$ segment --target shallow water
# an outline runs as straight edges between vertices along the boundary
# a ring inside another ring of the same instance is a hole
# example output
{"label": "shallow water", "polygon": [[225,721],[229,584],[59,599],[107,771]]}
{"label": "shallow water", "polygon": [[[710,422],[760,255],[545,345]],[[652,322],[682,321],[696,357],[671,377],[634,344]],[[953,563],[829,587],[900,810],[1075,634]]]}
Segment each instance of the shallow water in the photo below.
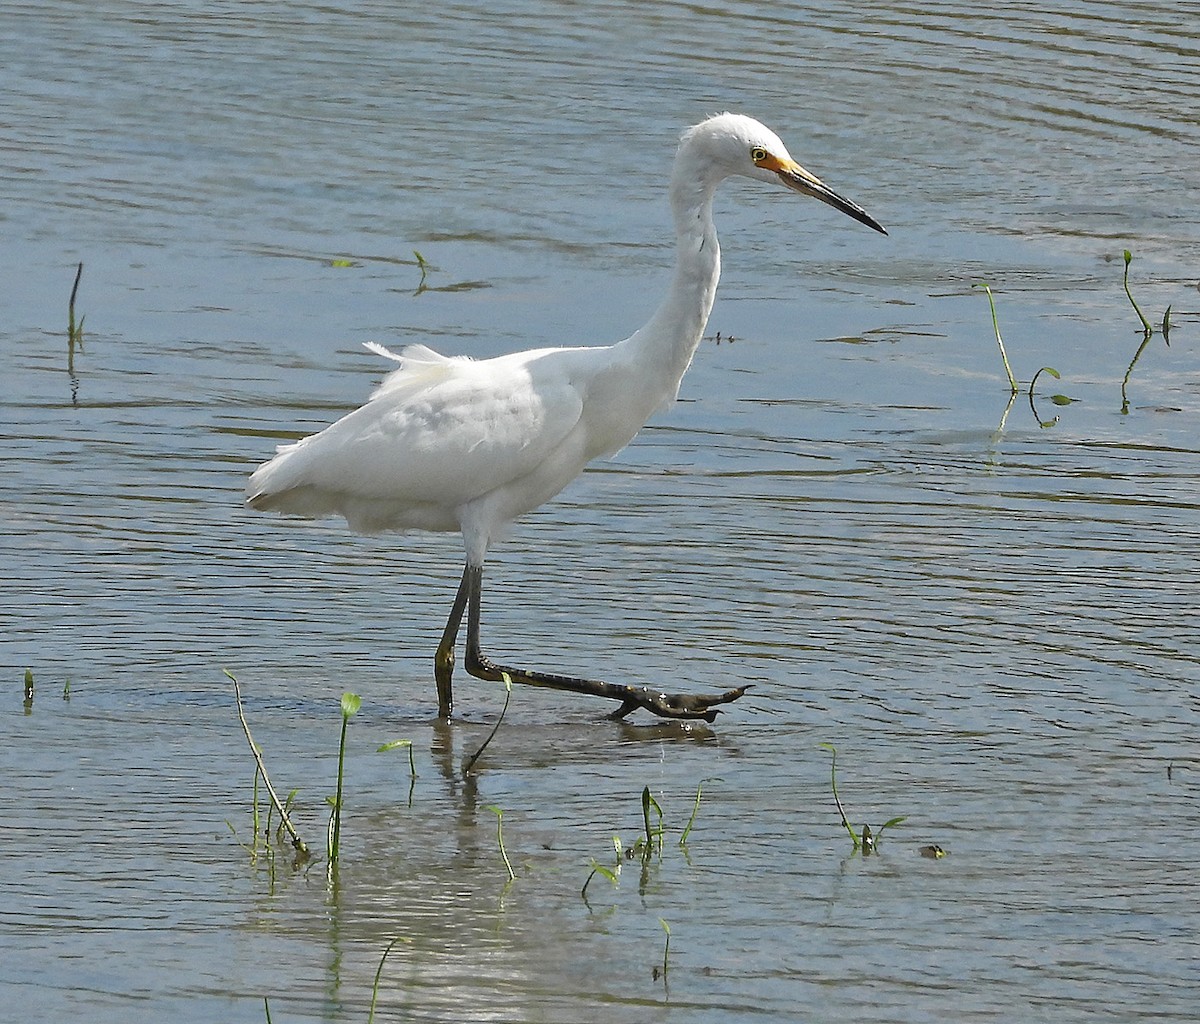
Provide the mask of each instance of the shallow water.
{"label": "shallow water", "polygon": [[[0,400],[0,568],[6,581],[0,661],[10,685],[0,744],[4,780],[0,986],[21,1020],[262,1019],[265,994],[275,1020],[365,1020],[382,949],[400,935],[380,977],[379,1018],[420,1021],[862,1020],[1191,1020],[1198,996],[1196,891],[1188,850],[1198,822],[1196,580],[1200,415],[1196,111],[1200,11],[1152,4],[964,5],[734,4],[716,10],[663,4],[458,5],[397,14],[393,5],[238,4],[0,4],[0,233],[8,255],[0,331],[6,386]],[[457,537],[355,538],[337,524],[280,522],[241,509],[244,476],[282,439],[313,430],[360,402],[387,367],[360,347],[369,340],[482,356],[538,344],[611,342],[648,317],[671,262],[663,180],[679,128],[725,106],[754,114],[778,130],[799,159],[886,224],[886,240],[797,197],[731,183],[718,205],[726,274],[709,331],[676,403],[623,452],[521,523],[491,561],[484,638],[534,664],[692,690],[755,684],[711,729],[607,723],[600,703],[520,689],[474,780],[458,773],[501,709],[498,686],[459,679],[460,722],[437,726],[430,661],[460,570]],[[252,769],[223,667],[240,677],[252,726],[310,844],[319,848],[335,776],[341,692],[364,696],[350,728],[341,878],[246,854]],[[644,785],[665,809],[663,857],[578,893],[591,867],[639,836]],[[824,742],[839,748],[839,793],[856,825],[906,815],[872,857],[854,856],[832,801]],[[1045,364],[1035,411],[1021,394],[1011,408],[979,279],[992,282],[1009,355],[1022,382]],[[1173,305],[1171,347],[1154,338],[1121,386],[1142,337],[1120,282],[1127,247],[1135,297],[1153,320]],[[79,260],[86,341],[68,366],[65,301]],[[374,752],[398,736],[414,741],[418,777],[410,790],[405,752]],[[518,878],[506,889],[493,804]],[[686,851],[675,842],[708,779]],[[37,688],[28,712],[18,696],[27,667]]]}

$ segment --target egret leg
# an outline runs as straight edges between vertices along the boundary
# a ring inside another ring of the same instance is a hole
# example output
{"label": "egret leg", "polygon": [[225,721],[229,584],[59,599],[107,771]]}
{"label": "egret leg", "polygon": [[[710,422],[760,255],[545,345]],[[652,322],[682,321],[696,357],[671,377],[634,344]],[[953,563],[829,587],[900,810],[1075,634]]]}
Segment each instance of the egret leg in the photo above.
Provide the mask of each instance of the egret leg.
{"label": "egret leg", "polygon": [[452,691],[452,676],[455,660],[455,647],[459,629],[468,598],[468,584],[467,571],[464,571],[443,635],[435,656],[435,676],[438,698],[438,714],[440,718],[447,719],[451,717],[453,700]]}
{"label": "egret leg", "polygon": [[[598,696],[620,701],[622,705],[609,717],[622,718],[639,706],[661,717],[683,719],[702,719],[712,723],[718,713],[715,706],[737,700],[749,687],[743,686],[715,695],[670,694],[647,687],[638,687],[518,668],[497,664],[481,653],[480,646],[480,626],[482,579],[482,566],[467,565],[455,607],[457,617],[461,618],[462,610],[460,604],[466,587],[468,628],[465,666],[470,675],[499,682],[506,674],[512,682]],[[451,619],[457,629],[457,619],[453,613]]]}

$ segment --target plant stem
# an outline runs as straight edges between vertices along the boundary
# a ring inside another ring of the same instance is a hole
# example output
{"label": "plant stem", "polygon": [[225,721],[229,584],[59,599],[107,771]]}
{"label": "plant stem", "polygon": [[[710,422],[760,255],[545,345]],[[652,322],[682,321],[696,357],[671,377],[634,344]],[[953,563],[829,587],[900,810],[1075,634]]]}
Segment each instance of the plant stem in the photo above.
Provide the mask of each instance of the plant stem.
{"label": "plant stem", "polygon": [[507,871],[510,883],[515,879],[515,873],[512,867],[506,852],[503,839],[502,828],[502,809],[495,805],[489,805],[486,809],[495,814],[497,818],[497,839],[502,858]]}
{"label": "plant stem", "polygon": [[659,826],[657,831],[658,839],[658,850],[660,858],[662,854],[663,815],[661,807],[651,793],[648,786],[643,788],[642,802],[646,842],[644,859],[648,860],[654,850],[654,835],[651,830],[650,819],[650,809],[652,805],[657,810]]}
{"label": "plant stem", "polygon": [[822,743],[821,747],[831,752],[831,787],[834,799],[843,825],[851,836],[856,850],[860,848],[861,842],[859,838],[848,821],[840,801],[836,786],[836,749],[832,744]]}
{"label": "plant stem", "polygon": [[349,718],[358,711],[361,704],[361,698],[351,693],[344,693],[341,701],[342,723],[339,747],[337,785],[333,807],[331,833],[328,842],[328,857],[330,869],[335,868],[338,861],[340,840],[341,815],[343,795],[344,761],[345,745]]}
{"label": "plant stem", "polygon": [[502,678],[506,688],[506,694],[505,701],[500,714],[490,733],[478,749],[468,758],[464,762],[462,771],[465,777],[469,773],[495,736],[506,714],[512,694],[512,680],[508,673],[504,671]]}
{"label": "plant stem", "polygon": [[1043,421],[1039,415],[1034,400],[1034,392],[1036,383],[1038,379],[1043,372],[1047,372],[1056,379],[1061,379],[1061,376],[1057,370],[1049,366],[1045,366],[1040,368],[1034,375],[1030,383],[1028,391],[1029,404],[1032,412],[1040,427],[1051,427],[1058,423],[1059,417],[1055,416],[1053,420],[1047,421]]}
{"label": "plant stem", "polygon": [[700,806],[703,787],[703,780],[698,786],[692,813],[678,841],[681,846],[686,845],[687,840],[693,828]]}
{"label": "plant stem", "polygon": [[393,947],[400,941],[408,942],[412,940],[404,937],[395,937],[386,947],[381,957],[374,979],[371,1002],[369,1011],[368,1024],[373,1024],[381,975],[386,960]]}
{"label": "plant stem", "polygon": [[252,850],[256,850],[259,837],[260,818],[259,805],[259,780],[262,772],[256,769],[252,790],[252,819],[253,835]]}
{"label": "plant stem", "polygon": [[972,285],[983,289],[987,293],[995,335],[1010,386],[1011,392],[1015,395],[1019,390],[1019,386],[1011,369],[1000,331],[993,295],[989,286],[983,282]]}
{"label": "plant stem", "polygon": [[590,862],[592,869],[584,883],[580,894],[586,903],[586,891],[593,877],[597,874],[601,874],[605,877],[615,886],[618,884],[618,877],[615,873],[592,858]]}
{"label": "plant stem", "polygon": [[69,341],[72,347],[78,342],[82,343],[82,319],[77,326],[75,318],[75,304],[83,268],[82,260],[78,265],[69,300]]}
{"label": "plant stem", "polygon": [[333,808],[333,820],[331,837],[329,843],[328,858],[331,865],[336,865],[339,854],[342,799],[343,791],[345,738],[349,719],[343,716],[340,739],[336,793]]}
{"label": "plant stem", "polygon": [[413,253],[416,259],[420,273],[420,279],[416,290],[415,295],[420,295],[426,290],[427,286],[426,282],[429,266],[429,264],[419,251],[414,249]]}
{"label": "plant stem", "polygon": [[1140,309],[1133,297],[1128,282],[1129,270],[1129,266],[1133,258],[1132,254],[1130,250],[1124,250],[1123,254],[1124,260],[1124,270],[1123,281],[1126,294],[1142,324],[1144,332],[1148,339],[1153,332],[1153,327]]}
{"label": "plant stem", "polygon": [[304,860],[310,855],[309,848],[300,837],[271,783],[261,754],[253,739],[243,710],[238,679],[229,670],[223,670],[224,674],[233,682],[238,714],[249,745],[268,793],[292,841],[293,846]]}

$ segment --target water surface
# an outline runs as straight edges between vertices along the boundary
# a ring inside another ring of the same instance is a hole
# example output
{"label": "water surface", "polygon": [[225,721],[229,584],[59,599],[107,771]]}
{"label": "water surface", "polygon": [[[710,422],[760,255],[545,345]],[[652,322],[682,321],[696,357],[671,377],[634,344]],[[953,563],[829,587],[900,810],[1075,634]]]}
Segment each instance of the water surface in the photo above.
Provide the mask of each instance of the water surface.
{"label": "water surface", "polygon": [[[1187,849],[1196,829],[1198,415],[1197,10],[1194,4],[933,5],[528,3],[397,10],[389,4],[0,4],[0,228],[8,257],[0,330],[6,385],[0,404],[0,568],[6,581],[0,653],[11,696],[1,723],[4,802],[0,985],[23,1020],[262,1019],[265,994],[276,1020],[365,1020],[380,953],[398,935],[379,988],[381,1018],[420,1021],[1012,1020],[1190,1020],[1198,997],[1196,889]],[[336,523],[279,522],[241,509],[243,479],[283,438],[314,430],[360,402],[387,369],[361,342],[410,343],[481,357],[532,345],[615,341],[649,316],[672,262],[664,183],[679,128],[726,107],[757,115],[786,138],[795,156],[886,224],[886,239],[797,196],[731,182],[717,204],[726,272],[709,330],[677,402],[623,452],[521,523],[490,563],[485,635],[494,649],[538,665],[689,690],[755,685],[712,729],[605,723],[602,702],[520,690],[474,780],[457,770],[500,711],[498,686],[459,679],[460,723],[437,726],[430,662],[461,567],[457,537],[355,538]],[[297,819],[319,849],[336,770],[339,694],[354,690],[340,884],[245,852],[253,771],[222,667],[236,672],[276,783],[300,790]],[[594,859],[639,835],[643,786],[663,805],[668,834],[662,858],[579,892]],[[1017,376],[1054,366],[1036,407],[1009,399],[978,280],[990,281]],[[873,857],[853,856],[829,792],[828,742],[839,748],[840,793],[855,824],[906,815]],[[1174,306],[1172,346],[1153,339],[1120,389],[1142,337],[1120,282],[1127,247],[1135,296],[1154,320]],[[79,260],[86,341],[68,365],[65,301]],[[489,805],[500,806],[517,881],[507,888]],[[414,741],[418,778],[410,790],[405,753],[374,750],[400,736]],[[675,842],[708,779],[686,852]],[[662,918],[671,926],[670,973],[661,979]],[[18,694],[27,667],[37,688],[28,714]]]}

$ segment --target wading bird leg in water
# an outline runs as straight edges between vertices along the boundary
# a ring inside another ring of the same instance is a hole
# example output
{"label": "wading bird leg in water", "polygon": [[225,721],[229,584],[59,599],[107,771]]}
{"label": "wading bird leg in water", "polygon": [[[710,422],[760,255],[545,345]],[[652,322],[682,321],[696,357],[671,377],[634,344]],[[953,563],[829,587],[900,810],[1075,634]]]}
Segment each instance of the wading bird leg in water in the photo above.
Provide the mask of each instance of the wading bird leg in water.
{"label": "wading bird leg in water", "polygon": [[465,666],[470,675],[483,679],[500,682],[506,674],[511,682],[604,697],[620,701],[621,705],[610,717],[620,719],[639,707],[665,718],[716,720],[715,706],[739,699],[747,691],[748,685],[713,695],[670,694],[644,686],[640,687],[530,670],[497,664],[480,651],[480,631],[482,567],[467,564],[435,660],[435,667],[440,717],[449,718],[452,711],[452,675],[454,663],[454,649],[465,606],[467,610],[468,626]]}
{"label": "wading bird leg in water", "polygon": [[438,700],[438,714],[441,719],[451,718],[453,701],[452,690],[452,676],[455,660],[455,647],[459,629],[468,598],[468,576],[469,570],[465,569],[435,657],[435,677]]}

